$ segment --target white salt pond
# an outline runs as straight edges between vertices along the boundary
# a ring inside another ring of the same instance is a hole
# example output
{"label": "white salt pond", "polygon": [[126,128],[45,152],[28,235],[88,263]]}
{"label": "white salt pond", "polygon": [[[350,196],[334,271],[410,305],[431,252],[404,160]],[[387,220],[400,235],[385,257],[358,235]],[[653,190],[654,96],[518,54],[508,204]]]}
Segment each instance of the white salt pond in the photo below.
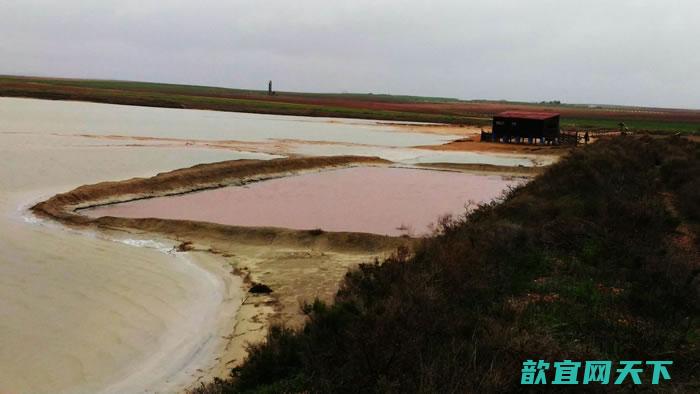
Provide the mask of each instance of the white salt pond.
{"label": "white salt pond", "polygon": [[9,98],[0,98],[0,132],[82,133],[98,135],[114,135],[138,137],[171,138],[206,140],[231,140],[248,142],[275,139],[371,144],[381,146],[405,146],[434,145],[460,138],[455,136],[415,132],[407,132],[399,126],[386,122],[366,120],[338,121],[338,119],[241,113],[200,110],[175,109],[80,102]]}

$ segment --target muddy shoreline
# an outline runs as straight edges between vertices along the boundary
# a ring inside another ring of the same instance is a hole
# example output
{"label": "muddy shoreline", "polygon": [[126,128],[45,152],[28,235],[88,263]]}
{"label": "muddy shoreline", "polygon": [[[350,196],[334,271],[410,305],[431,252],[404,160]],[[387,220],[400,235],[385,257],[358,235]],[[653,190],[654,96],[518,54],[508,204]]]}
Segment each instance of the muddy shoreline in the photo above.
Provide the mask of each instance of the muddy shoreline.
{"label": "muddy shoreline", "polygon": [[[192,383],[226,377],[230,369],[245,360],[247,344],[263,341],[270,324],[283,324],[289,327],[300,327],[304,321],[300,306],[317,298],[326,301],[331,301],[339,282],[348,270],[360,263],[387,256],[400,247],[413,248],[421,239],[352,232],[334,232],[264,227],[246,227],[185,220],[146,218],[125,218],[106,216],[93,218],[79,214],[82,209],[142,199],[175,195],[260,181],[303,173],[359,166],[390,166],[392,162],[374,157],[350,156],[300,157],[265,160],[236,160],[197,165],[158,174],[149,178],[137,178],[84,185],[67,192],[58,194],[29,208],[35,215],[57,221],[70,227],[93,228],[107,234],[133,236],[168,240],[202,261],[209,261],[209,269],[218,272],[230,281],[234,276],[243,279],[243,290],[248,291],[254,283],[263,283],[273,290],[268,294],[247,294],[236,310],[229,327],[220,333],[224,343],[213,364],[192,377]],[[532,169],[483,165],[438,164],[417,166],[429,170],[441,170],[523,176],[535,176],[539,171]]]}
{"label": "muddy shoreline", "polygon": [[533,177],[541,174],[546,170],[546,166],[542,167],[508,166],[501,166],[488,164],[468,163],[453,163],[440,162],[436,163],[422,163],[416,164],[417,167],[429,170],[463,171],[484,174],[524,177]]}
{"label": "muddy shoreline", "polygon": [[390,254],[400,246],[412,246],[417,240],[409,238],[393,237],[364,233],[332,232],[275,228],[233,226],[183,220],[155,219],[135,219],[111,217],[90,218],[80,214],[79,209],[140,199],[186,193],[211,188],[237,185],[305,172],[359,166],[385,166],[391,163],[382,159],[367,157],[338,156],[327,157],[274,159],[269,161],[239,160],[200,165],[158,174],[150,178],[139,178],[81,186],[69,192],[58,194],[29,208],[35,215],[57,221],[70,227],[93,228],[116,237],[125,235],[170,240],[201,261],[209,261],[209,268],[218,267],[219,274],[231,278],[238,276],[242,278],[245,292],[255,283],[263,283],[274,290],[269,294],[247,294],[226,330],[219,332],[225,343],[215,357],[216,361],[208,368],[200,370],[198,376],[192,376],[192,383],[226,377],[231,368],[242,362],[245,357],[247,344],[262,341],[270,324],[279,323],[298,328],[303,322],[299,304],[319,298],[330,302],[340,280],[347,270],[360,263]]}

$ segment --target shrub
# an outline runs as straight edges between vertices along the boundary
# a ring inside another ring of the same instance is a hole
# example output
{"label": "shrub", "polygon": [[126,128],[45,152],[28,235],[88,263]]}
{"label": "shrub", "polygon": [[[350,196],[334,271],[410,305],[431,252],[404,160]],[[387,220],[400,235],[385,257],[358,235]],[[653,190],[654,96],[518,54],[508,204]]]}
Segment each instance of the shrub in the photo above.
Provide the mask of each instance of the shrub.
{"label": "shrub", "polygon": [[365,264],[347,274],[332,305],[317,302],[304,308],[311,319],[299,332],[274,327],[265,344],[253,346],[247,362],[233,373],[230,381],[217,383],[222,392],[495,392],[519,390],[520,368],[524,359],[652,359],[671,354],[674,364],[670,388],[681,391],[700,383],[694,370],[698,359],[698,280],[692,264],[670,239],[680,223],[697,229],[699,196],[698,145],[678,138],[622,137],[590,145],[564,159],[526,186],[510,191],[502,202],[483,205],[461,220],[444,222],[435,237],[425,240],[412,256],[402,250],[385,261]]}

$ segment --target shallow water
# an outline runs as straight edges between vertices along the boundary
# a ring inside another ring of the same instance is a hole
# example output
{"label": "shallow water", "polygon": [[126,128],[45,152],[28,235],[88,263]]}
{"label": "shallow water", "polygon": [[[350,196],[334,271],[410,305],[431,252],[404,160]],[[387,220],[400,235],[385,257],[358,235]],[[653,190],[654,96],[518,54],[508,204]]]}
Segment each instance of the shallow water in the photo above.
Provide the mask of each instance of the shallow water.
{"label": "shallow water", "polygon": [[485,164],[503,166],[516,166],[531,167],[551,164],[557,158],[552,156],[507,154],[451,151],[439,151],[404,147],[400,148],[372,146],[329,144],[296,144],[291,148],[291,153],[313,156],[363,155],[368,156],[375,156],[403,164],[453,163],[464,164]]}
{"label": "shallow water", "polygon": [[8,98],[0,98],[0,132],[23,132],[86,133],[98,135],[116,135],[146,137],[214,140],[259,141],[269,139],[289,139],[307,141],[324,141],[348,143],[360,143],[387,146],[410,146],[439,144],[461,137],[426,133],[408,132],[395,125],[374,121],[354,120],[350,123],[324,118],[252,114],[244,113],[158,108],[79,102]]}
{"label": "shallow water", "polygon": [[440,215],[462,215],[469,200],[478,203],[498,197],[507,187],[516,182],[499,177],[452,172],[399,168],[371,167],[357,167],[346,169],[311,173],[260,182],[241,187],[235,186],[176,196],[147,199],[89,209],[81,212],[93,217],[106,216],[137,218],[148,217],[193,220],[243,226],[267,226],[300,229],[322,229],[326,231],[365,232],[396,236],[408,233],[412,235],[426,235]]}
{"label": "shallow water", "polygon": [[32,203],[83,184],[142,176],[201,163],[240,158],[270,158],[268,155],[200,149],[96,146],[90,139],[60,137],[49,135],[0,134],[0,248],[0,393],[53,393],[140,392],[153,387],[174,389],[190,383],[190,375],[209,362],[218,337],[214,331],[221,305],[229,297],[220,278],[193,264],[186,256],[165,253],[149,243],[136,247],[129,245],[139,241],[127,239],[117,242],[91,234],[67,230],[58,224],[35,219],[25,210]]}

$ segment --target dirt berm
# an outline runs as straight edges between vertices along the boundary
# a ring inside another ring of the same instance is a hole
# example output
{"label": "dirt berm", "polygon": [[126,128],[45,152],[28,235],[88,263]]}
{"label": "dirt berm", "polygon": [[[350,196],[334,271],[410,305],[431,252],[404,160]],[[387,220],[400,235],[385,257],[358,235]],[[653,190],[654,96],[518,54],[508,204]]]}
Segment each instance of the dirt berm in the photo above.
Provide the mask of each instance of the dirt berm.
{"label": "dirt berm", "polygon": [[115,228],[129,228],[158,233],[179,239],[188,236],[199,238],[203,237],[255,245],[267,245],[305,247],[330,251],[372,253],[394,248],[407,243],[406,239],[363,233],[331,232],[267,228],[242,227],[190,221],[146,218],[138,219],[108,217],[92,218],[79,214],[80,209],[141,199],[174,195],[259,181],[304,172],[363,165],[388,165],[392,163],[376,157],[346,156],[286,158],[263,161],[255,160],[236,160],[205,164],[158,174],[149,178],[136,178],[119,181],[112,181],[82,186],[65,193],[58,194],[34,206],[30,209],[39,216],[52,218],[70,226],[95,226],[106,229]]}

